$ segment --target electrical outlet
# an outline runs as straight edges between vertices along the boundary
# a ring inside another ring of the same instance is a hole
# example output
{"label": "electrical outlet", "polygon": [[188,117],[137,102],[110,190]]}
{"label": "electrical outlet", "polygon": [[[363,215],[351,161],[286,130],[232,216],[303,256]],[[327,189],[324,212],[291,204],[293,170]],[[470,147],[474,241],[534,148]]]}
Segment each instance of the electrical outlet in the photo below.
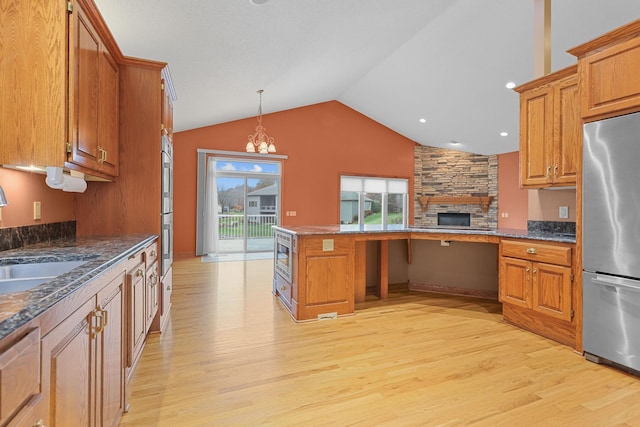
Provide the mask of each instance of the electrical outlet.
{"label": "electrical outlet", "polygon": [[34,201],[33,204],[33,218],[34,220],[38,220],[41,219],[41,202],[39,201]]}
{"label": "electrical outlet", "polygon": [[441,240],[441,246],[445,246],[446,247],[450,246],[450,241],[445,240]]}
{"label": "electrical outlet", "polygon": [[564,219],[568,219],[569,217],[568,206],[560,206],[559,209],[559,218]]}

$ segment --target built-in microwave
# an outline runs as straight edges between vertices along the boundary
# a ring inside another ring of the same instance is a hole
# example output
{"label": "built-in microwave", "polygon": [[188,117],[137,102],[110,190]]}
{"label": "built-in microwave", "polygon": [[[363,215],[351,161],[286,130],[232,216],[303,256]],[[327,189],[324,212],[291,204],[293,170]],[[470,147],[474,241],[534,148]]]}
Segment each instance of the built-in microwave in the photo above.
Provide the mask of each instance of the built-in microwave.
{"label": "built-in microwave", "polygon": [[280,276],[290,283],[292,280],[293,256],[293,240],[292,235],[276,230],[274,233],[274,240],[275,244],[274,253],[274,269]]}

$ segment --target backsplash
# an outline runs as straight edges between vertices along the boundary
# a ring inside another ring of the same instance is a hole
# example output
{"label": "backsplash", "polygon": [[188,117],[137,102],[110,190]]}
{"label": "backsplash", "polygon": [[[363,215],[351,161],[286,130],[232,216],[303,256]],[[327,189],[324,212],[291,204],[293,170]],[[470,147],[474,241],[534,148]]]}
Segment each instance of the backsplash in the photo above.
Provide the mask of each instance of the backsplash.
{"label": "backsplash", "polygon": [[0,251],[18,248],[28,245],[52,241],[62,239],[74,238],[76,233],[76,221],[66,221],[62,222],[5,228],[0,228]]}
{"label": "backsplash", "polygon": [[[437,226],[437,214],[445,212],[458,212],[471,214],[471,227],[497,227],[498,161],[497,155],[486,156],[441,148],[416,145],[414,152],[414,224],[419,225]],[[439,204],[429,204],[426,213],[422,209],[419,202],[419,196],[494,196],[487,212],[483,212],[482,207],[476,204],[453,205]]]}
{"label": "backsplash", "polygon": [[529,231],[548,232],[553,233],[576,234],[576,222],[556,221],[535,221],[529,220],[527,223],[527,230]]}

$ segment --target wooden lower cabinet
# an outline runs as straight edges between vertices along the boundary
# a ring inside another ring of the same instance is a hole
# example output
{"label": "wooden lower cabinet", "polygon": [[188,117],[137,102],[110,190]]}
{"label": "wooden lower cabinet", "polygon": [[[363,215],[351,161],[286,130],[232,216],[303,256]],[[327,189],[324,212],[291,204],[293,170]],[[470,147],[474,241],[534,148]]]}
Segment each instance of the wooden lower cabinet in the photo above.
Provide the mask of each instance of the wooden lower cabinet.
{"label": "wooden lower cabinet", "polygon": [[575,346],[575,325],[573,321],[573,290],[572,249],[570,245],[504,240],[500,243],[499,290],[500,300],[503,304],[503,315],[506,321],[568,345]]}
{"label": "wooden lower cabinet", "polygon": [[145,310],[146,306],[145,295],[146,291],[145,274],[145,268],[144,263],[139,255],[140,262],[127,272],[126,282],[127,288],[127,358],[127,366],[128,370],[127,377],[129,379],[132,372],[132,368],[137,360],[143,349],[147,331],[146,326],[146,317]]}
{"label": "wooden lower cabinet", "polygon": [[158,263],[156,262],[147,267],[146,278],[145,310],[145,332],[148,332],[159,309],[159,284]]}
{"label": "wooden lower cabinet", "polygon": [[36,327],[32,329],[17,341],[6,348],[0,350],[0,425],[18,426],[23,425],[36,425],[38,421],[43,419],[42,409],[40,403],[42,396],[40,389],[40,328]]}
{"label": "wooden lower cabinet", "polygon": [[41,340],[42,359],[41,364],[43,399],[48,412],[44,425],[59,426],[116,426],[124,409],[124,366],[123,362],[124,346],[123,314],[125,299],[125,275],[124,271],[108,283],[93,297],[88,300]]}
{"label": "wooden lower cabinet", "polygon": [[313,320],[327,316],[331,317],[339,315],[353,314],[355,306],[354,300],[355,240],[352,236],[318,235],[311,236],[297,236],[298,242],[294,250],[291,283],[277,274],[274,280],[274,292],[291,313],[295,320]]}

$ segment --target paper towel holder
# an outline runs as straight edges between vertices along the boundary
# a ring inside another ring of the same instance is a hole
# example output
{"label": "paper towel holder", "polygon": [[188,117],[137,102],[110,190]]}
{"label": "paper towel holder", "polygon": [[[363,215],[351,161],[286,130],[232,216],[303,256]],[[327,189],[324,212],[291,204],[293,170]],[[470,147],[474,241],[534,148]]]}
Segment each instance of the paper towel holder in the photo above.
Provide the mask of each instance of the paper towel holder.
{"label": "paper towel holder", "polygon": [[49,188],[60,189],[66,192],[83,192],[87,189],[87,184],[84,178],[84,175],[80,176],[72,176],[63,173],[63,169],[59,167],[46,166],[46,171],[47,175],[45,181]]}

